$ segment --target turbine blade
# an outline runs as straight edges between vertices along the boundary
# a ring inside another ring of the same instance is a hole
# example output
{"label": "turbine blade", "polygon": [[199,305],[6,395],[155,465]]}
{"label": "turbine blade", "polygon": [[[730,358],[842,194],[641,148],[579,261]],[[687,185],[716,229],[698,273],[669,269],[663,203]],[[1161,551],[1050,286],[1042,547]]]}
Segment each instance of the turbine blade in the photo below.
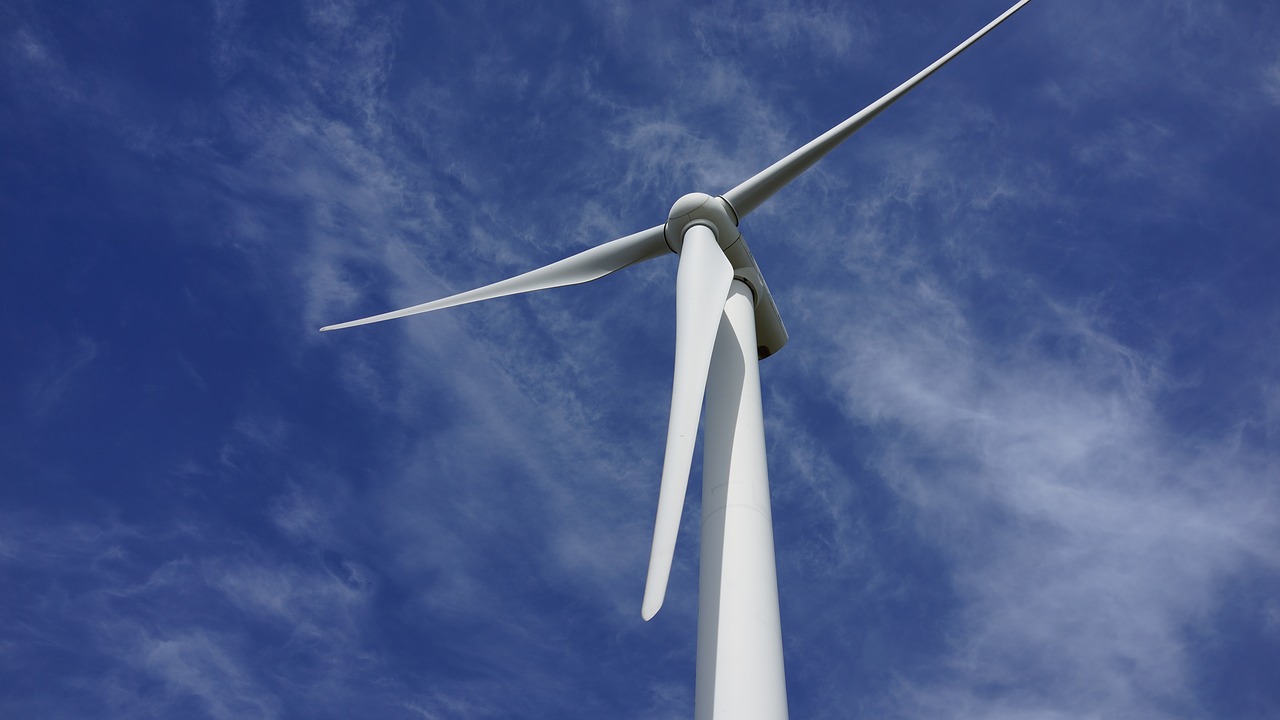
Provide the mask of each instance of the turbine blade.
{"label": "turbine blade", "polygon": [[499,282],[415,306],[343,323],[322,327],[321,332],[368,324],[516,294],[588,282],[624,268],[671,252],[665,241],[663,224],[605,243],[551,264]]}
{"label": "turbine blade", "polygon": [[1020,0],[996,19],[938,60],[867,107],[721,196],[732,206],[740,220],[761,205],[775,193],[798,177],[881,112],[902,97],[928,77],[1027,4],[1031,0]]}
{"label": "turbine blade", "polygon": [[650,620],[662,605],[669,577],[689,476],[699,420],[715,339],[733,276],[733,269],[710,229],[701,225],[691,227],[685,235],[677,276],[675,365],[668,433],[650,561],[642,609],[643,619]]}

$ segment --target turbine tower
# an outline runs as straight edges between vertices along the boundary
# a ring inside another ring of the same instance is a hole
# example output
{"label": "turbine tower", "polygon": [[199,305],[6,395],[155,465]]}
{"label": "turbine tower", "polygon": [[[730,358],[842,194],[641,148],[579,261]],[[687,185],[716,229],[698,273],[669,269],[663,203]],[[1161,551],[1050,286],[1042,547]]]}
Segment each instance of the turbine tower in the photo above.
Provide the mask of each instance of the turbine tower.
{"label": "turbine tower", "polygon": [[679,256],[676,284],[676,336],[673,386],[666,446],[651,553],[641,613],[646,622],[658,612],[665,597],[692,461],[699,418],[705,399],[704,452],[695,703],[696,720],[776,720],[788,717],[758,363],[781,348],[789,339],[764,278],[738,228],[742,220],[864,125],[1029,2],[1021,0],[974,35],[883,97],[721,196],[693,193],[676,200],[665,223],[606,243],[521,275],[431,302],[323,328],[327,332],[515,294],[588,282],[640,262],[674,253]]}

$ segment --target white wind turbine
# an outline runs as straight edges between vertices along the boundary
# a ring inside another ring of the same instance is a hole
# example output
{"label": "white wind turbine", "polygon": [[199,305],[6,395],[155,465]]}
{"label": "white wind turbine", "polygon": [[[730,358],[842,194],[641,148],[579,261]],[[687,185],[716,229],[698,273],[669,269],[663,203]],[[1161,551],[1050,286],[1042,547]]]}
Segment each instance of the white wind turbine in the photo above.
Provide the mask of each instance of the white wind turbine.
{"label": "white wind turbine", "polygon": [[665,223],[609,242],[519,276],[420,305],[326,327],[322,331],[342,329],[510,295],[592,281],[623,268],[670,253],[677,253],[675,368],[666,448],[642,616],[647,621],[657,613],[665,596],[691,466],[699,415],[706,396],[695,708],[695,718],[774,719],[787,717],[785,684],[758,361],[781,349],[788,337],[765,281],[738,228],[740,221],[898,99],[1028,3],[1021,0],[978,32],[882,98],[721,196],[691,193],[676,200]]}

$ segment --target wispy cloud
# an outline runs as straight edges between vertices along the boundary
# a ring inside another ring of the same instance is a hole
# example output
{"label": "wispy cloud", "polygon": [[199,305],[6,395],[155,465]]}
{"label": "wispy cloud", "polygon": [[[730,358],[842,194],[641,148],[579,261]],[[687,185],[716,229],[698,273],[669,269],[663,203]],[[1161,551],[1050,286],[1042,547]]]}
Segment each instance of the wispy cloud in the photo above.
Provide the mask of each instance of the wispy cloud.
{"label": "wispy cloud", "polygon": [[1263,70],[1262,83],[1264,92],[1274,105],[1280,105],[1280,61]]}
{"label": "wispy cloud", "polygon": [[[206,632],[194,632],[162,638],[142,635],[133,649],[132,658],[137,665],[164,683],[167,691],[178,697],[191,696],[198,698],[205,711],[212,717],[221,719],[242,718],[272,718],[280,716],[278,702],[255,681],[253,670],[227,649],[224,638],[217,638]],[[173,711],[182,705],[175,697],[175,703],[166,710]]]}
{"label": "wispy cloud", "polygon": [[718,7],[696,10],[694,22],[696,33],[708,51],[716,54],[733,55],[747,49],[751,52],[769,52],[790,58],[799,55],[814,68],[820,68],[833,60],[846,61],[851,54],[864,57],[871,34],[868,30],[864,10],[838,3],[823,3],[802,8],[791,2],[772,3],[743,0]]}
{"label": "wispy cloud", "polygon": [[[34,641],[84,659],[108,658],[115,670],[96,679],[51,678],[48,690],[72,682],[76,693],[88,693],[100,703],[119,704],[121,711],[169,714],[195,703],[211,717],[281,717],[284,707],[341,706],[355,701],[350,688],[357,675],[382,673],[380,661],[363,649],[362,629],[377,585],[369,570],[356,560],[333,553],[311,561],[291,562],[257,544],[207,527],[193,533],[175,529],[150,529],[120,524],[67,524],[40,518],[19,522],[8,516],[3,526],[14,531],[0,538],[5,575],[46,578],[44,588],[26,587],[8,608],[3,635],[24,642]],[[304,659],[305,671],[263,672],[284,658]],[[282,638],[280,644],[259,645],[254,637],[264,631]],[[163,693],[140,693],[140,687],[158,681]]]}
{"label": "wispy cloud", "polygon": [[[1156,411],[1166,384],[1158,364],[1108,337],[1087,310],[1035,303],[1023,307],[1022,339],[991,346],[975,328],[971,311],[937,279],[904,284],[881,275],[878,285],[890,293],[867,295],[812,361],[829,379],[850,424],[879,428],[876,472],[913,510],[917,529],[945,559],[962,608],[947,655],[948,682],[909,681],[901,699],[920,713],[950,717],[1053,717],[1053,713],[1165,717],[1164,704],[1189,702],[1193,675],[1184,628],[1209,618],[1235,574],[1254,563],[1277,567],[1277,495],[1267,479],[1268,460],[1221,438],[1187,443],[1174,436]],[[818,317],[846,315],[842,297],[809,295],[807,304]],[[836,493],[846,480],[831,471],[817,473],[819,493]],[[838,534],[856,542],[859,536],[844,529]]]}
{"label": "wispy cloud", "polygon": [[67,399],[66,394],[70,392],[77,378],[99,355],[98,345],[88,336],[81,335],[67,340],[54,342],[47,352],[52,355],[42,363],[45,369],[41,376],[28,383],[27,394],[32,414],[35,418],[45,418]]}

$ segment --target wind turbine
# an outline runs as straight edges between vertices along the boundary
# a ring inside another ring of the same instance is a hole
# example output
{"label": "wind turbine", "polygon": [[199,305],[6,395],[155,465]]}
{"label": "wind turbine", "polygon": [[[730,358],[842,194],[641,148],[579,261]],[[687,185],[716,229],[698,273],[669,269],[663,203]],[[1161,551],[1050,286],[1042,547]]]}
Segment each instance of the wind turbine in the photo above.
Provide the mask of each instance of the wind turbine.
{"label": "wind turbine", "polygon": [[515,294],[589,282],[629,266],[672,253],[677,254],[675,364],[667,440],[642,615],[646,622],[657,613],[665,597],[691,465],[701,408],[706,403],[695,703],[695,718],[772,719],[788,717],[758,363],[779,350],[789,339],[761,272],[739,230],[743,219],[890,105],[1031,1],[1021,0],[954,49],[864,109],[722,195],[688,194],[675,201],[665,223],[606,243],[519,276],[423,304],[322,328],[328,332]]}

